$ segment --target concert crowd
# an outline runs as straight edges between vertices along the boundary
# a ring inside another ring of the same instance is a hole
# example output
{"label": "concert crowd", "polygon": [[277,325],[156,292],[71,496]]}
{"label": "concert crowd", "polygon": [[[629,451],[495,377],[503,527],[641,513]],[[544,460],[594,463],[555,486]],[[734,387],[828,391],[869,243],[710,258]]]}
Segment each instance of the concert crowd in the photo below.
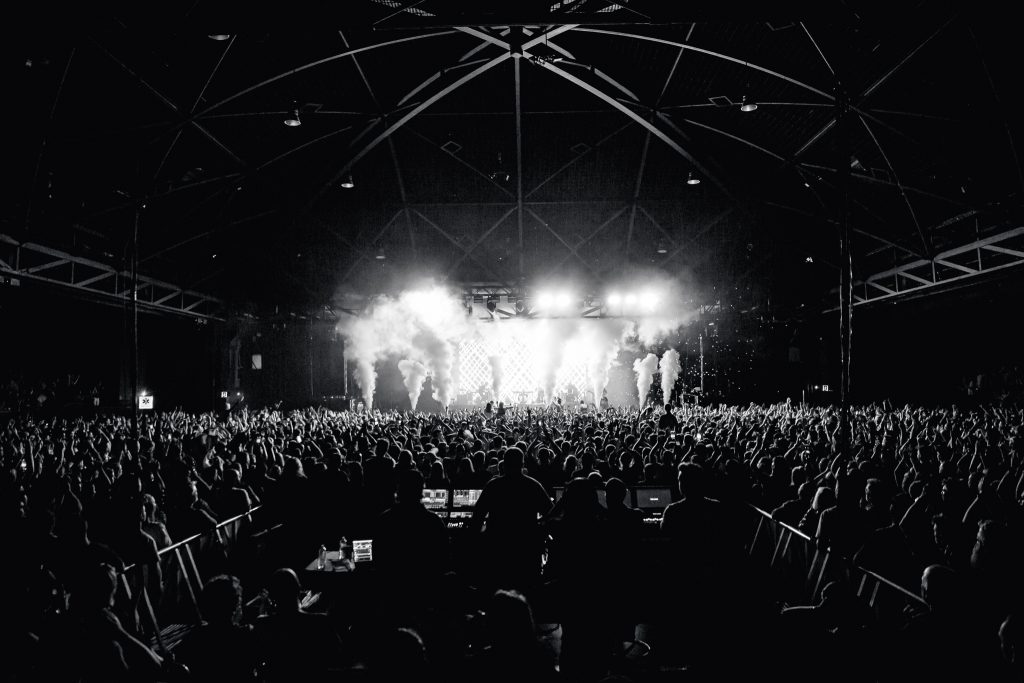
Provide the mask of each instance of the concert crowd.
{"label": "concert crowd", "polygon": [[[884,403],[853,407],[847,453],[842,451],[839,410],[785,403],[767,406],[598,409],[518,407],[433,413],[237,410],[228,415],[169,412],[142,415],[136,432],[130,417],[53,418],[22,412],[0,426],[5,583],[3,678],[10,681],[284,681],[314,675],[323,680],[396,680],[413,677],[476,680],[625,680],[644,678],[629,668],[640,645],[632,602],[654,590],[662,629],[653,654],[678,647],[693,664],[692,680],[724,680],[739,672],[773,672],[797,680],[1024,680],[1020,567],[1024,489],[1024,410],[1004,406],[930,409]],[[256,579],[222,575],[209,579],[198,597],[203,621],[168,654],[113,609],[120,575],[129,567],[143,567],[147,592],[157,600],[165,588],[159,551],[257,507],[267,526],[276,525],[286,563]],[[782,605],[747,565],[745,520],[753,505],[812,538],[815,543],[922,596],[923,602],[895,623],[878,624],[850,585],[831,581],[811,605]],[[309,607],[302,569],[321,543],[334,544],[341,538],[374,538],[379,600],[360,610]],[[420,503],[423,489],[483,489],[465,533],[474,540],[472,570],[461,560],[444,522]],[[644,574],[630,571],[628,556],[643,535],[657,535],[671,580],[653,590]],[[652,529],[629,503],[627,489],[640,484],[672,487],[675,500]],[[548,624],[559,624],[560,645],[555,653]]]}

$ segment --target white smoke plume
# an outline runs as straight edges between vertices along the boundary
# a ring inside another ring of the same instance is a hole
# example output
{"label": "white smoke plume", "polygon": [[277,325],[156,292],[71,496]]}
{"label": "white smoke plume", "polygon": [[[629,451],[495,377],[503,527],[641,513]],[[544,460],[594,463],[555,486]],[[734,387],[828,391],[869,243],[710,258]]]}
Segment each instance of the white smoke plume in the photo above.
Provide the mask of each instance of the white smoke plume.
{"label": "white smoke plume", "polygon": [[578,341],[585,359],[594,403],[599,403],[602,395],[609,382],[609,372],[622,346],[624,338],[631,332],[632,322],[622,319],[580,320]]}
{"label": "white smoke plume", "polygon": [[637,375],[637,384],[640,408],[643,408],[646,402],[648,394],[653,382],[653,376],[657,369],[658,365],[658,357],[653,353],[649,353],[642,359],[636,359],[634,362],[634,370]]}
{"label": "white smoke plume", "polygon": [[357,378],[367,409],[371,408],[376,384],[375,363],[390,355],[419,358],[432,378],[435,399],[446,406],[450,403],[453,389],[454,342],[468,334],[471,329],[458,299],[438,286],[404,293],[397,298],[379,297],[372,301],[365,312],[357,317],[342,319],[337,328],[346,340],[346,352],[356,364]]}
{"label": "white smoke plume", "polygon": [[404,359],[399,361],[398,366],[403,378],[403,382],[408,392],[412,410],[415,411],[427,374],[427,368],[420,362],[416,360]]}
{"label": "white smoke plume", "polygon": [[679,352],[674,349],[668,349],[663,354],[659,366],[661,374],[661,384],[663,395],[663,401],[665,405],[670,405],[672,391],[681,371],[680,356]]}
{"label": "white smoke plume", "polygon": [[491,369],[492,381],[493,400],[497,401],[501,401],[501,397],[502,393],[504,376],[502,357],[499,355],[489,355],[488,360]]}
{"label": "white smoke plume", "polygon": [[[696,311],[684,296],[690,289],[660,273],[635,273],[614,288],[620,303],[616,311],[605,301],[608,317],[593,320],[574,317],[482,321],[468,316],[460,294],[435,285],[403,292],[396,297],[374,297],[359,316],[344,318],[337,327],[346,340],[345,353],[354,370],[366,407],[372,409],[377,380],[376,363],[402,361],[399,367],[412,405],[416,405],[427,375],[432,378],[433,395],[444,407],[450,404],[459,388],[459,343],[473,341],[483,345],[482,359],[490,369],[490,385],[496,401],[512,390],[535,395],[540,388],[548,401],[564,383],[578,380],[581,365],[585,367],[587,400],[599,402],[619,353],[624,350],[644,353],[688,321]],[[645,399],[659,365],[654,354],[634,364],[641,400]],[[678,354],[662,357],[663,382],[670,382],[666,398],[679,375]],[[473,365],[474,382],[479,383],[480,365]],[[526,368],[521,367],[523,350],[528,354]],[[466,366],[462,368],[463,377],[469,376]]]}

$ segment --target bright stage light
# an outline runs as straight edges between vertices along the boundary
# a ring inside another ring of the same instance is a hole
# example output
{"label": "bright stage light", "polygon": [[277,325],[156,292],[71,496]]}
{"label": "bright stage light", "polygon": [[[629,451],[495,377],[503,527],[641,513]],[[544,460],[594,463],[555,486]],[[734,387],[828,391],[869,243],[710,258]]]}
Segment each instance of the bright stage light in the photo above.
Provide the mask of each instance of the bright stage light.
{"label": "bright stage light", "polygon": [[636,302],[636,297],[634,294],[630,293],[625,295],[624,299],[624,303],[628,306],[633,306]]}
{"label": "bright stage light", "polygon": [[640,303],[643,310],[652,313],[659,303],[660,297],[658,293],[649,290],[642,293],[640,299]]}
{"label": "bright stage light", "polygon": [[545,309],[550,309],[554,302],[554,296],[548,292],[540,292],[536,299],[536,304],[538,308]]}
{"label": "bright stage light", "polygon": [[621,296],[617,293],[612,293],[608,295],[607,302],[608,306],[619,306],[622,300]]}
{"label": "bright stage light", "polygon": [[569,309],[572,305],[572,295],[567,292],[561,292],[556,295],[554,303],[559,310],[564,310]]}

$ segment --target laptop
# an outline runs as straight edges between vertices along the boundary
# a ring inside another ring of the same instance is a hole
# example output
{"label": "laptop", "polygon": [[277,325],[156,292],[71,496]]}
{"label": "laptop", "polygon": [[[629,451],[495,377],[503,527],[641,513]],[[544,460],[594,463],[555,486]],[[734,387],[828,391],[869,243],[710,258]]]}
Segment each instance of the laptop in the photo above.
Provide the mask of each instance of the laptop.
{"label": "laptop", "polygon": [[362,540],[353,540],[352,545],[352,558],[354,563],[364,563],[373,561],[372,543],[372,539],[364,539]]}
{"label": "laptop", "polygon": [[672,501],[672,493],[670,488],[666,487],[639,487],[635,489],[636,507],[643,511],[645,518],[660,518],[664,510]]}
{"label": "laptop", "polygon": [[448,489],[424,489],[421,499],[422,504],[429,510],[433,511],[439,514],[444,512],[448,506]]}

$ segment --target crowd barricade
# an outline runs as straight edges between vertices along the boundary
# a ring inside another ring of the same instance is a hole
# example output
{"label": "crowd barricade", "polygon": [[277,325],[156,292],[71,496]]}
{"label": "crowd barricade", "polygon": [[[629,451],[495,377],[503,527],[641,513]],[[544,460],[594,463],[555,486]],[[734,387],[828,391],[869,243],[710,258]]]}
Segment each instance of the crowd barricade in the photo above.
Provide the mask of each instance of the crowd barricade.
{"label": "crowd barricade", "polygon": [[254,515],[261,507],[257,506],[247,512],[218,523],[215,527],[172,544],[158,552],[161,576],[159,582],[153,567],[137,564],[126,567],[119,577],[118,590],[115,596],[115,608],[124,624],[150,640],[157,649],[165,653],[170,651],[188,630],[203,621],[198,598],[205,581],[221,573],[240,574],[255,556],[254,545],[270,530],[256,531],[253,522]]}
{"label": "crowd barricade", "polygon": [[820,542],[795,528],[772,518],[771,514],[751,505],[756,525],[748,550],[751,559],[760,564],[769,566],[782,599],[791,605],[816,603],[820,598],[822,589],[831,581],[842,581],[854,588],[856,595],[868,605],[881,622],[890,622],[906,611],[924,609],[927,605],[919,595],[876,573],[858,566],[848,559],[831,551]]}

